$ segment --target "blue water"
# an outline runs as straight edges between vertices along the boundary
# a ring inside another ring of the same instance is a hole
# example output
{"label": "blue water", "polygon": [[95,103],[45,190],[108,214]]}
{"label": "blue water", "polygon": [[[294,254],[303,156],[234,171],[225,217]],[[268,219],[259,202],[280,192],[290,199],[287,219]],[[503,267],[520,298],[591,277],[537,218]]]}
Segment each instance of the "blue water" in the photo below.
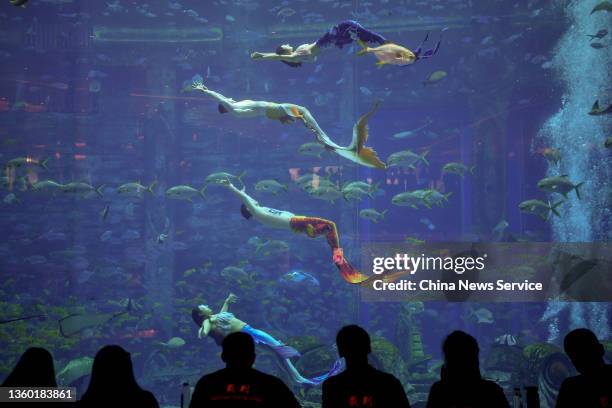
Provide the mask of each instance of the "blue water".
{"label": "blue water", "polygon": [[[1,188],[0,320],[43,313],[47,318],[0,325],[0,379],[7,375],[19,354],[32,345],[50,348],[58,371],[74,358],[93,356],[102,344],[117,343],[130,350],[142,385],[151,388],[163,405],[177,405],[180,384],[222,366],[212,339],[198,340],[190,309],[203,302],[217,310],[231,291],[240,298],[231,308],[240,319],[289,343],[321,347],[331,360],[335,333],[341,325],[354,321],[366,327],[377,341],[375,363],[400,377],[412,402],[422,401],[437,375],[441,341],[451,328],[464,329],[479,339],[483,371],[504,372],[506,390],[521,385],[521,357],[500,367],[490,362],[499,351],[494,340],[507,333],[519,340],[519,347],[548,342],[560,349],[565,332],[585,325],[610,342],[610,303],[426,303],[410,328],[421,335],[427,362],[411,364],[399,303],[367,303],[339,275],[324,240],[265,227],[241,216],[239,199],[215,184],[190,201],[169,199],[164,191],[180,184],[202,189],[206,175],[220,171],[243,175],[246,191],[265,206],[336,221],[346,259],[368,274],[362,253],[373,242],[403,242],[407,236],[431,242],[490,241],[499,222],[508,222],[502,239],[541,242],[610,242],[610,150],[603,146],[611,128],[610,117],[586,115],[596,98],[604,108],[611,102],[609,35],[600,40],[604,48],[591,48],[587,35],[610,25],[609,12],[589,13],[597,1],[394,1],[268,1],[248,0],[151,2],[31,1],[25,9],[3,4],[0,8],[0,159],[4,164],[17,157],[31,158],[22,168],[8,167]],[[339,145],[349,145],[354,123],[380,99],[380,109],[370,118],[368,143],[383,159],[404,148],[426,155],[429,165],[381,170],[359,166],[326,150],[318,157],[298,153],[299,146],[316,140],[300,123],[284,124],[264,118],[238,119],[218,111],[217,103],[201,93],[181,90],[197,74],[208,88],[231,98],[285,102],[307,107],[327,134]],[[409,66],[376,66],[374,55],[357,57],[358,45],[325,49],[316,61],[295,69],[279,62],[250,60],[252,51],[273,52],[281,44],[297,45],[315,41],[337,22],[350,18],[413,50],[429,32],[429,48],[442,38],[438,54]],[[298,187],[294,179],[311,171],[340,185],[359,180],[380,186],[376,193],[359,201],[319,201]],[[573,191],[550,221],[519,211],[519,203],[531,199],[555,202],[560,196],[537,189],[539,179],[566,173],[574,183],[584,182],[579,201]],[[129,298],[139,309],[70,337],[60,336],[56,321],[72,313],[111,314],[124,309]],[[450,196],[446,204],[417,210],[391,204],[393,195],[430,187]],[[61,184],[84,181],[102,194],[33,191],[33,183],[49,179]],[[140,197],[125,197],[116,188],[131,181],[154,187]],[[273,179],[288,187],[275,194],[255,191],[256,182]],[[449,161],[476,167],[464,177],[441,172]],[[255,252],[252,238],[284,241],[282,248]],[[321,374],[315,358],[306,356],[295,364],[308,375]],[[486,307],[495,318],[492,324],[476,323],[468,311]],[[282,376],[271,355],[261,352],[257,367]],[[361,209],[388,210],[377,223],[358,216]],[[284,274],[297,270],[313,275],[317,281],[283,279]],[[560,164],[551,164],[542,154],[548,148],[560,149]],[[187,344],[174,349],[158,344],[180,336]],[[448,75],[436,84],[423,84],[436,70]],[[429,124],[406,139],[392,136]],[[316,389],[303,398],[317,403]],[[48,157],[47,170],[36,164]],[[83,378],[77,384],[83,390],[89,380]]]}

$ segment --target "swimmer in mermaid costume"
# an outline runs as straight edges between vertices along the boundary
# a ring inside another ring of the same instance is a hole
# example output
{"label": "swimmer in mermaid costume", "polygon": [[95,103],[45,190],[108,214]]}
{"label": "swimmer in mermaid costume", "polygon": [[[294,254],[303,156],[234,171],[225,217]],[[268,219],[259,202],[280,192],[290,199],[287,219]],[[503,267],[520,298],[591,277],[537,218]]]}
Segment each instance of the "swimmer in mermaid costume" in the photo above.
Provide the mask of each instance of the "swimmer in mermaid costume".
{"label": "swimmer in mermaid costume", "polygon": [[278,60],[292,67],[300,67],[303,62],[314,62],[317,58],[323,48],[334,46],[341,48],[345,45],[348,45],[357,40],[366,43],[383,45],[386,41],[384,37],[361,26],[358,22],[351,20],[346,20],[334,26],[322,37],[314,43],[303,44],[294,49],[293,47],[287,44],[279,46],[275,53],[267,53],[255,52],[251,54],[251,59],[274,60]]}
{"label": "swimmer in mermaid costume", "polygon": [[367,125],[369,118],[376,110],[378,106],[378,101],[370,112],[362,116],[354,126],[351,144],[347,146],[341,146],[332,141],[330,137],[323,131],[308,109],[302,106],[290,103],[278,103],[266,101],[241,100],[237,101],[209,89],[201,82],[194,79],[192,88],[200,91],[216,100],[218,104],[219,113],[228,113],[237,118],[267,117],[268,119],[277,120],[284,124],[292,123],[298,120],[314,133],[317,141],[328,149],[349,160],[364,166],[376,168],[386,168],[385,163],[381,161],[374,149],[364,145],[368,137],[368,130]]}
{"label": "swimmer in mermaid costume", "polygon": [[299,352],[295,349],[284,344],[267,333],[261,330],[252,327],[243,321],[235,317],[233,313],[229,312],[229,305],[237,301],[236,295],[230,293],[226,299],[219,313],[213,313],[212,309],[206,305],[200,305],[196,308],[192,309],[192,318],[199,328],[198,333],[198,338],[202,338],[206,336],[212,337],[219,346],[225,337],[231,333],[240,332],[248,333],[253,339],[255,343],[268,348],[274,353],[281,363],[282,367],[291,378],[298,384],[311,385],[317,385],[321,383],[329,377],[336,374],[341,368],[340,360],[336,361],[330,372],[313,378],[306,378],[301,375],[290,360],[291,357],[299,356]]}
{"label": "swimmer in mermaid costume", "polygon": [[269,227],[283,229],[305,234],[311,238],[315,238],[321,235],[325,235],[328,244],[332,251],[332,260],[338,269],[343,279],[352,284],[359,284],[367,280],[368,276],[364,275],[351,265],[344,257],[343,251],[340,245],[339,236],[335,223],[329,220],[317,217],[298,216],[292,213],[262,206],[245,192],[244,187],[241,191],[233,185],[228,179],[219,182],[219,184],[224,185],[238,196],[243,203],[241,207],[241,214],[247,219],[254,218],[262,224]]}

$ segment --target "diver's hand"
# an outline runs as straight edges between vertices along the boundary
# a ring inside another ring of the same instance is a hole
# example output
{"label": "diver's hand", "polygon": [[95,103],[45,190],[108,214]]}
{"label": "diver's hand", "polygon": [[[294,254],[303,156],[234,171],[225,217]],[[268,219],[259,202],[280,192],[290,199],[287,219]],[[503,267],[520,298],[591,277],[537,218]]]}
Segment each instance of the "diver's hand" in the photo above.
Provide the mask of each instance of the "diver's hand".
{"label": "diver's hand", "polygon": [[231,304],[234,303],[238,300],[238,298],[235,294],[231,293],[227,296],[226,302]]}
{"label": "diver's hand", "polygon": [[192,88],[196,90],[205,91],[209,89],[200,81],[195,81],[197,82],[193,82],[192,87]]}
{"label": "diver's hand", "polygon": [[258,52],[254,52],[250,55],[251,59],[260,59],[264,57],[263,53]]}

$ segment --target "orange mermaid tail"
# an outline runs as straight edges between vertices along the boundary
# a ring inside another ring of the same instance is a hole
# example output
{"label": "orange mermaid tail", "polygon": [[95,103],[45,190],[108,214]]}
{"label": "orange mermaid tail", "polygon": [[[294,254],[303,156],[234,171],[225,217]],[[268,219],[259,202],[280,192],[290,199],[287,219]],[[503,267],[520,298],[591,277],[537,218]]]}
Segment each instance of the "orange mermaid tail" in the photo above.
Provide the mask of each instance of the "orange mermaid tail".
{"label": "orange mermaid tail", "polygon": [[352,266],[344,257],[342,249],[339,242],[339,235],[335,223],[329,220],[317,217],[312,217],[296,216],[291,219],[291,228],[296,232],[304,233],[310,237],[315,238],[321,235],[325,235],[329,246],[331,247],[333,256],[333,261],[339,270],[341,275],[344,280],[352,284],[359,284],[367,280],[368,277]]}

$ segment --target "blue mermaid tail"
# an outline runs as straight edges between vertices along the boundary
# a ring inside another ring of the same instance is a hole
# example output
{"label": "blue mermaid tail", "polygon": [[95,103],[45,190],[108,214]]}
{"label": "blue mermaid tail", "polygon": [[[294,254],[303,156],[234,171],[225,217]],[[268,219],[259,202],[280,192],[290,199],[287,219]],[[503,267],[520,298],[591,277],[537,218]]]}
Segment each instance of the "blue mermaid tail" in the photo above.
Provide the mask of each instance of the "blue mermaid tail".
{"label": "blue mermaid tail", "polygon": [[360,40],[366,43],[371,43],[384,44],[387,40],[379,34],[369,30],[360,25],[358,22],[351,20],[346,20],[330,28],[328,32],[316,42],[316,46],[323,48],[325,47],[334,46],[341,48],[345,45],[349,45],[355,41]]}
{"label": "blue mermaid tail", "polygon": [[300,374],[289,358],[300,356],[300,353],[294,348],[284,344],[267,333],[261,330],[245,325],[241,331],[247,333],[252,336],[256,344],[260,344],[269,348],[274,352],[286,373],[291,377],[294,382],[306,385],[316,385],[320,384],[328,378],[336,374],[341,370],[343,365],[341,360],[336,361],[329,372],[310,379],[304,377]]}
{"label": "blue mermaid tail", "polygon": [[337,374],[338,373],[342,370],[344,366],[342,361],[343,360],[339,359],[334,362],[334,363],[330,371],[329,372],[318,376],[311,379],[312,382],[316,385],[323,383],[326,379]]}
{"label": "blue mermaid tail", "polygon": [[417,61],[423,59],[431,58],[431,57],[437,53],[440,47],[441,41],[442,40],[439,40],[435,47],[426,51],[423,54],[423,50],[422,48],[424,44],[428,39],[429,35],[429,34],[428,32],[426,36],[424,39],[417,49],[414,52]]}

